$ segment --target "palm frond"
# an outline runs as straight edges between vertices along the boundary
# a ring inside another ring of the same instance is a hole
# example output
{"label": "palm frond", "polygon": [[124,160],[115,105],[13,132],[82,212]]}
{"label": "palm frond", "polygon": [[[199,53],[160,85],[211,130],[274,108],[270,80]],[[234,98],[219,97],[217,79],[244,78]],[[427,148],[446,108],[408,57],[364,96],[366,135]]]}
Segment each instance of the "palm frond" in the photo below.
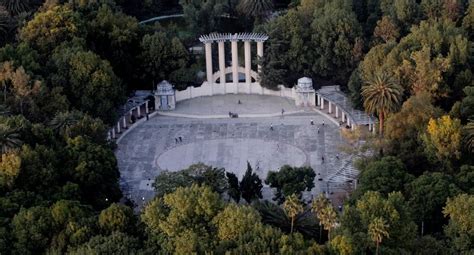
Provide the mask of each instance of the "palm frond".
{"label": "palm frond", "polygon": [[366,84],[362,89],[362,95],[364,99],[363,103],[365,108],[368,113],[379,113],[381,112],[386,113],[395,111],[400,105],[403,91],[402,87],[398,85],[393,77],[385,72],[381,72],[373,75],[366,83]]}
{"label": "palm frond", "polygon": [[16,15],[20,13],[28,11],[30,7],[30,4],[29,0],[0,0],[0,4],[4,6],[12,15]]}
{"label": "palm frond", "polygon": [[469,121],[464,128],[464,141],[466,149],[472,154],[474,154],[474,120],[469,120]]}
{"label": "palm frond", "polygon": [[262,16],[270,12],[273,8],[273,4],[272,0],[240,0],[240,1],[237,7],[237,10],[242,14],[254,17],[257,17]]}
{"label": "palm frond", "polygon": [[79,113],[73,112],[63,112],[59,113],[50,121],[49,126],[56,132],[62,135],[64,135],[67,131],[67,129],[75,124],[79,121],[81,117]]}
{"label": "palm frond", "polygon": [[2,154],[18,148],[23,144],[22,140],[20,139],[20,135],[17,130],[13,129],[12,129],[6,125],[2,124],[0,124],[0,145]]}

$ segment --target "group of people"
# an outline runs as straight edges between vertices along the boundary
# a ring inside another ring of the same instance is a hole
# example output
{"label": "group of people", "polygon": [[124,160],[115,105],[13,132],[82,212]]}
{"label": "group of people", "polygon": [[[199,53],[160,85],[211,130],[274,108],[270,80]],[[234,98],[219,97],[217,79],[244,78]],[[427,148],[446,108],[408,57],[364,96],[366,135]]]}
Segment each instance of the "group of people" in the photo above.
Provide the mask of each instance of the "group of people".
{"label": "group of people", "polygon": [[176,145],[177,143],[181,143],[183,139],[182,138],[180,135],[179,137],[175,137],[175,141]]}
{"label": "group of people", "polygon": [[[311,118],[310,123],[312,125],[314,125],[314,122]],[[322,126],[325,126],[325,122],[323,119]]]}
{"label": "group of people", "polygon": [[[310,123],[310,125],[314,125],[314,122],[311,118]],[[318,125],[317,130],[318,135],[320,132],[320,128]],[[325,122],[323,119],[322,126],[325,126]]]}

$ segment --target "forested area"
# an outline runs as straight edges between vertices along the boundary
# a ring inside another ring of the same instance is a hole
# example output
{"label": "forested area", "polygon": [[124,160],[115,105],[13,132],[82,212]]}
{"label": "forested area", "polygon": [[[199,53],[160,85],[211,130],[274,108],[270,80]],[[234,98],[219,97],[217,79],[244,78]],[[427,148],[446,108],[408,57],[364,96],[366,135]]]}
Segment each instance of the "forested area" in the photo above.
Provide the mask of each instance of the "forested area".
{"label": "forested area", "polygon": [[[466,0],[304,0],[299,1],[241,0],[146,0],[0,0],[0,135],[1,149],[0,172],[0,254],[187,254],[192,253],[243,254],[472,254],[474,250],[474,2]],[[196,35],[214,32],[252,31],[267,33],[261,83],[270,89],[280,84],[291,86],[303,75],[314,79],[316,87],[329,83],[338,83],[348,93],[355,105],[378,117],[380,125],[376,136],[357,131],[346,135],[352,146],[348,150],[358,157],[359,182],[341,212],[322,196],[309,203],[301,200],[301,193],[313,187],[314,173],[311,168],[284,166],[277,172],[271,172],[266,180],[260,180],[250,165],[241,181],[232,173],[211,166],[195,165],[176,173],[166,172],[157,177],[154,186],[158,195],[140,212],[134,211],[134,205],[122,196],[119,186],[120,175],[113,151],[115,145],[106,139],[106,130],[115,120],[130,91],[149,88],[166,78],[181,88],[198,83],[203,60],[187,50],[196,43]],[[140,25],[139,21],[153,16],[184,12],[185,26],[152,24]],[[276,189],[274,201],[262,201],[261,191],[263,182]]]}

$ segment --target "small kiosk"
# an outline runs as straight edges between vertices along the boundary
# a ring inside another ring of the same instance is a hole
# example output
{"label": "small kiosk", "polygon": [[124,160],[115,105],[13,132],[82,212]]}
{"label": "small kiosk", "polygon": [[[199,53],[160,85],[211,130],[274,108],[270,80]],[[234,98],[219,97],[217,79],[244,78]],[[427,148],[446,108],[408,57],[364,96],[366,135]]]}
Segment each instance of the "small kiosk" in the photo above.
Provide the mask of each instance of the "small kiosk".
{"label": "small kiosk", "polygon": [[155,93],[155,105],[157,110],[165,111],[168,110],[174,110],[175,108],[176,100],[175,95],[175,91],[172,86],[168,81],[164,80],[158,84]]}
{"label": "small kiosk", "polygon": [[298,78],[298,83],[296,87],[297,97],[296,95],[295,102],[297,106],[316,106],[316,100],[315,95],[316,97],[315,91],[313,87],[312,79],[307,77],[303,77],[299,79]]}

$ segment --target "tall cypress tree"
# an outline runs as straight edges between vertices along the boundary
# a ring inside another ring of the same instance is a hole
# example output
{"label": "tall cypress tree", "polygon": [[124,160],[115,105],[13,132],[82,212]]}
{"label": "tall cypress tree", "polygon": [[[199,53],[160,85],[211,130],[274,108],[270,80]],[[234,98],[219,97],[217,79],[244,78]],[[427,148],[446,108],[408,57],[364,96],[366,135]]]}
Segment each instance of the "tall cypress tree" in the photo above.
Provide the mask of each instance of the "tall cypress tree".
{"label": "tall cypress tree", "polygon": [[240,183],[240,189],[242,196],[247,203],[249,203],[253,200],[255,199],[262,198],[262,189],[263,185],[261,180],[255,172],[254,174],[251,166],[249,162],[247,162],[247,170]]}

